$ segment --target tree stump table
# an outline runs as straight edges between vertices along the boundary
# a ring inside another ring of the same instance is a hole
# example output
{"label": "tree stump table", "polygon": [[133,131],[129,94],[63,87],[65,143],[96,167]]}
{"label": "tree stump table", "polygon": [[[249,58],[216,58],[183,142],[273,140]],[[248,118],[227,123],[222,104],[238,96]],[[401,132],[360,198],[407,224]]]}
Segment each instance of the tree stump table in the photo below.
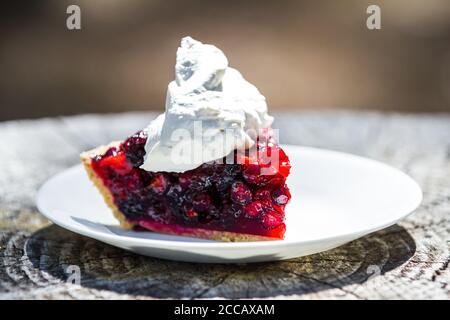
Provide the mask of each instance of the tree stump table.
{"label": "tree stump table", "polygon": [[[101,144],[123,138],[146,125],[156,115],[152,113],[130,113],[111,115],[89,115],[4,122],[0,124],[0,299],[94,299],[115,298],[120,299],[189,298],[278,298],[311,299],[333,298],[358,299],[450,299],[450,114],[387,114],[372,112],[329,111],[282,114],[276,115],[275,127],[280,128],[280,142],[334,149],[364,156],[385,162],[406,172],[418,181],[424,192],[424,201],[417,211],[398,224],[327,252],[280,262],[231,265],[205,265],[168,261],[137,255],[71,232],[50,223],[36,210],[35,197],[39,186],[52,175],[78,163],[79,152]],[[80,285],[68,281],[67,266],[77,265],[82,273]]]}

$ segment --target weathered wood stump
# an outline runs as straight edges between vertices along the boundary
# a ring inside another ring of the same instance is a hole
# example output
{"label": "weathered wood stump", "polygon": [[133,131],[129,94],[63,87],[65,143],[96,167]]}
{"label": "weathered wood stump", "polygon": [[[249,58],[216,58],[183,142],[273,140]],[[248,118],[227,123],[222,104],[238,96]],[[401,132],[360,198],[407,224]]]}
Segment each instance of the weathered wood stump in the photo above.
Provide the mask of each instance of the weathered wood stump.
{"label": "weathered wood stump", "polygon": [[[280,128],[281,143],[299,144],[340,150],[384,161],[408,173],[418,181],[424,192],[424,202],[415,213],[397,225],[375,233],[328,252],[281,262],[232,265],[204,265],[167,261],[137,255],[70,232],[51,224],[37,211],[34,200],[38,187],[50,176],[78,162],[79,152],[109,141],[123,138],[146,125],[155,114],[86,115],[73,117],[8,122],[0,123],[1,172],[0,177],[0,299],[17,298],[84,298],[210,298],[214,297],[237,298],[260,297],[369,299],[374,298],[450,298],[450,267],[450,115],[411,115],[341,112],[279,114],[274,127]],[[79,266],[81,273],[81,285],[71,284],[67,267],[72,265]]]}

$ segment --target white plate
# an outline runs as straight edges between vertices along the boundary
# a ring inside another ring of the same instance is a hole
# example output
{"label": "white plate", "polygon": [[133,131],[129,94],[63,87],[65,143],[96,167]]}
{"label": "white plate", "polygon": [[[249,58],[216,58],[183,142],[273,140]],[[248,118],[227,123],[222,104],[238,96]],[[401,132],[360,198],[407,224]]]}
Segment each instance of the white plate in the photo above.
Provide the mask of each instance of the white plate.
{"label": "white plate", "polygon": [[42,186],[38,194],[37,203],[39,210],[51,221],[69,230],[139,254],[174,260],[197,262],[237,262],[242,263],[288,259],[331,249],[367,234],[394,224],[415,210],[422,200],[422,192],[417,183],[407,175],[398,170],[378,162],[353,155],[319,149],[287,145],[283,147],[291,159],[292,169],[288,182],[292,195],[292,201],[287,205],[286,216],[287,230],[285,240],[279,241],[228,243],[211,241],[185,237],[172,236],[149,232],[135,232],[121,229],[97,191],[89,180],[81,165],[73,167],[53,177]]}

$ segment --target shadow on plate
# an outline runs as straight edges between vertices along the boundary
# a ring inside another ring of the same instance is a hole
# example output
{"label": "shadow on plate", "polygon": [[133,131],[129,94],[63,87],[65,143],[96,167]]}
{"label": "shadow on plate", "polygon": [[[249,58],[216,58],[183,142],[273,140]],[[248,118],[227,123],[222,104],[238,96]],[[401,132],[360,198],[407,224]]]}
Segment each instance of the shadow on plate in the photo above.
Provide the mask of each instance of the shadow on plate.
{"label": "shadow on plate", "polygon": [[[109,290],[120,293],[163,298],[211,298],[215,297],[234,298],[251,298],[311,293],[329,289],[341,288],[354,283],[361,284],[378,275],[389,271],[401,265],[414,255],[416,248],[414,240],[404,228],[396,225],[364,237],[335,249],[326,252],[284,261],[247,264],[200,264],[169,261],[138,255],[65,230],[55,225],[51,225],[34,233],[26,243],[27,254],[34,267],[57,281],[65,281],[68,277],[66,271],[68,266],[75,265],[81,269],[81,285],[90,288]],[[355,295],[344,289],[343,294]]]}

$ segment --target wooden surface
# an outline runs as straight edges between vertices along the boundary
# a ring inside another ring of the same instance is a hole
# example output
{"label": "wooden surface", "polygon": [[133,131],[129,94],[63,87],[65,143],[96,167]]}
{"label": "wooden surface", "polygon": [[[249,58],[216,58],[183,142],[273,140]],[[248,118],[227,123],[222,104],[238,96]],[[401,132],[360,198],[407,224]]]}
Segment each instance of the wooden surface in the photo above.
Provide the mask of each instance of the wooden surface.
{"label": "wooden surface", "polygon": [[[36,191],[43,182],[54,174],[77,163],[80,151],[127,136],[147,124],[154,114],[129,114],[98,116],[88,115],[74,117],[0,123],[0,299],[25,298],[98,298],[246,298],[261,297],[370,299],[376,298],[437,299],[450,299],[450,115],[408,115],[342,112],[279,114],[274,127],[280,127],[281,143],[299,144],[340,150],[380,160],[399,168],[414,177],[424,189],[424,202],[415,213],[399,224],[327,252],[282,262],[232,265],[202,265],[174,262],[139,256],[73,233],[51,224],[37,210],[35,204]],[[72,265],[79,266],[81,273],[81,284],[77,285],[67,281],[69,275],[67,267]]]}

